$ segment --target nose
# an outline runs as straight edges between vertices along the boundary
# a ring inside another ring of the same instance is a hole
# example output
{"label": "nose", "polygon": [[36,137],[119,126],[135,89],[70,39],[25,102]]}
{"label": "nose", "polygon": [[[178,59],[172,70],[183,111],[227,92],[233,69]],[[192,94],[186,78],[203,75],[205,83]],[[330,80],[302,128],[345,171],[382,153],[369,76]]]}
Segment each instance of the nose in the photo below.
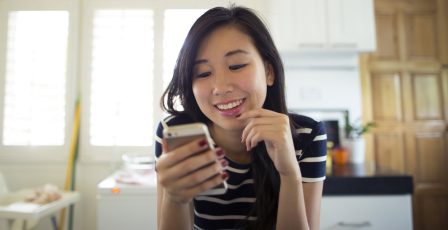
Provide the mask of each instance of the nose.
{"label": "nose", "polygon": [[229,93],[233,91],[234,88],[232,82],[230,78],[230,76],[227,76],[224,71],[217,71],[213,76],[213,94],[216,95],[224,95]]}

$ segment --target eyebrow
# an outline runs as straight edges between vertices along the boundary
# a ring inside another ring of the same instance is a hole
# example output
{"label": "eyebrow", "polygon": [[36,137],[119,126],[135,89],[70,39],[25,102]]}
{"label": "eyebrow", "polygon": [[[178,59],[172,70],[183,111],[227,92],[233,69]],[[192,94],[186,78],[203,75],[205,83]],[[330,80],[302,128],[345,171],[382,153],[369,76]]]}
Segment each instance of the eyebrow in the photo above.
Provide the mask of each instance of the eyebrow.
{"label": "eyebrow", "polygon": [[[239,49],[235,49],[237,50],[233,50],[228,52],[223,56],[226,57],[227,57],[238,54],[248,54],[250,53],[244,50]],[[206,63],[209,62],[205,59],[199,59],[194,62],[194,65]]]}
{"label": "eyebrow", "polygon": [[243,54],[248,54],[248,52],[244,50],[238,49],[236,50],[230,51],[225,54],[225,57],[227,57],[238,54],[242,53]]}

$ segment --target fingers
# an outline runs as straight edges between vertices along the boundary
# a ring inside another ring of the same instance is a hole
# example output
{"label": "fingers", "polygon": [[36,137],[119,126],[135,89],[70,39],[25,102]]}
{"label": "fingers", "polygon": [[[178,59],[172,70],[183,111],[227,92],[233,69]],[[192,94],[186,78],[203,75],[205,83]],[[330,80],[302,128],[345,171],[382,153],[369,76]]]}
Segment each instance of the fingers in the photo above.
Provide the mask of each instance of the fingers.
{"label": "fingers", "polygon": [[276,140],[280,141],[280,137],[283,137],[283,134],[287,134],[290,130],[289,123],[289,119],[287,115],[263,109],[256,109],[244,113],[237,119],[243,120],[246,124],[241,137],[241,142],[245,144],[248,151],[252,148],[256,146],[260,141],[265,141],[276,142]]}
{"label": "fingers", "polygon": [[179,179],[171,188],[175,190],[180,190],[185,189],[183,190],[193,189],[197,187],[201,188],[202,184],[206,183],[210,178],[214,178],[215,176],[219,176],[223,175],[228,164],[227,160],[221,158],[220,160],[194,171]]}
{"label": "fingers", "polygon": [[225,154],[221,148],[211,149],[205,139],[199,139],[168,152],[164,152],[157,162],[158,183],[170,194],[170,197],[174,197],[178,200],[184,201],[188,201],[198,194],[207,190],[223,182],[228,177],[225,171],[228,163],[224,158]]}
{"label": "fingers", "polygon": [[[170,185],[174,183],[179,183],[180,180],[192,174],[196,175],[197,171],[201,171],[205,177],[209,177],[224,170],[223,168],[217,168],[213,171],[206,171],[202,170],[203,168],[208,169],[213,166],[220,166],[216,162],[225,156],[221,148],[216,150],[209,150],[196,155],[182,161],[170,167],[164,168],[163,169],[159,168],[158,169],[160,174],[159,179],[161,183],[166,185]],[[196,181],[190,183],[190,185],[199,182],[199,176]],[[172,185],[175,187],[179,187],[182,185]]]}
{"label": "fingers", "polygon": [[278,134],[279,132],[276,127],[274,127],[271,125],[264,125],[260,126],[260,125],[255,128],[251,129],[250,130],[246,137],[242,141],[245,145],[246,146],[246,150],[248,151],[254,147],[261,141],[265,141],[272,142],[276,139],[278,138]]}
{"label": "fingers", "polygon": [[187,198],[185,199],[190,199],[198,194],[211,189],[221,184],[226,180],[228,179],[228,174],[226,173],[222,173],[224,174],[217,174],[209,178],[201,183],[189,188],[187,188],[183,190],[178,190],[180,196],[185,197]]}

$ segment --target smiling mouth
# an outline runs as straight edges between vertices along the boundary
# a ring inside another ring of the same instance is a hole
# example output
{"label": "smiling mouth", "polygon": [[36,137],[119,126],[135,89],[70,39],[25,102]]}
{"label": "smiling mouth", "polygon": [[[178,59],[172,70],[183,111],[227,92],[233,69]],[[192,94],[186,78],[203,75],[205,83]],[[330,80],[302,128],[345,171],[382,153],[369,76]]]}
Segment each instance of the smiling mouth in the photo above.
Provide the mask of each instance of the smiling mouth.
{"label": "smiling mouth", "polygon": [[241,99],[227,103],[223,104],[219,104],[215,105],[219,110],[230,110],[236,107],[237,107],[243,103],[244,99]]}

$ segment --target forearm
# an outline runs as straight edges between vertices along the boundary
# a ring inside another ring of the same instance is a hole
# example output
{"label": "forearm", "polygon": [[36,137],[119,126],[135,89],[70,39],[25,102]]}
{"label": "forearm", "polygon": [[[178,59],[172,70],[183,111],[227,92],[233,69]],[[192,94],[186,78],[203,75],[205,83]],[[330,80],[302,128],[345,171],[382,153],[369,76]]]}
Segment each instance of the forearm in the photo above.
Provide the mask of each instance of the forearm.
{"label": "forearm", "polygon": [[181,229],[189,230],[191,229],[192,223],[191,212],[189,203],[183,204],[169,199],[165,193],[162,200],[161,209],[161,213],[160,220],[158,228],[160,230],[167,230],[176,229],[183,230]]}
{"label": "forearm", "polygon": [[296,176],[290,176],[286,177],[282,176],[280,178],[280,188],[278,209],[276,229],[280,230],[289,229],[309,229],[306,213],[305,203],[303,189],[300,175]]}

